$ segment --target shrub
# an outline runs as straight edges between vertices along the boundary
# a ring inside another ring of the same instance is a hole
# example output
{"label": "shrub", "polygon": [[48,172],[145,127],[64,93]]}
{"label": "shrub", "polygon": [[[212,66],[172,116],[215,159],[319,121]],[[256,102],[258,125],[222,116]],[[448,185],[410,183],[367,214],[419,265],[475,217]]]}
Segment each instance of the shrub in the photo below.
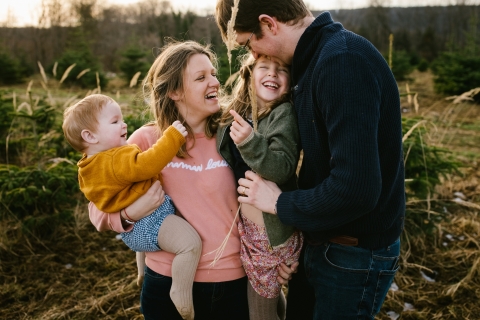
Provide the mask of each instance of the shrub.
{"label": "shrub", "polygon": [[119,64],[119,68],[122,72],[127,81],[130,81],[137,72],[141,72],[141,75],[145,76],[149,69],[151,65],[145,60],[146,53],[135,46],[131,46],[125,51],[121,54],[123,58]]}
{"label": "shrub", "polygon": [[75,204],[75,195],[79,195],[77,175],[77,166],[70,162],[60,161],[48,168],[41,168],[37,166],[33,166],[21,168],[14,165],[0,165],[0,216],[5,218],[8,215],[13,215],[17,219],[23,222],[23,228],[27,231],[42,235],[50,230],[59,224],[70,221],[72,217],[72,199]]}
{"label": "shrub", "polygon": [[11,84],[18,83],[22,82],[23,77],[20,65],[18,61],[6,53],[0,51],[0,83],[7,84]]}
{"label": "shrub", "polygon": [[421,59],[417,66],[418,71],[423,72],[427,71],[429,67],[429,64],[427,60],[423,59]]}
{"label": "shrub", "polygon": [[[427,134],[426,122],[420,118],[402,118],[402,128],[404,137],[410,130],[412,130],[403,144],[405,163],[405,176],[407,180],[406,189],[407,197],[415,199],[427,199],[428,195],[434,193],[435,188],[440,182],[440,178],[454,172],[458,172],[459,163],[454,160],[451,151],[428,144],[425,140],[426,132]],[[414,129],[411,129],[416,125]]]}
{"label": "shrub", "polygon": [[433,198],[435,191],[435,187],[440,184],[442,177],[454,172],[458,173],[458,168],[460,164],[454,160],[451,152],[447,149],[439,148],[429,144],[426,140],[427,132],[426,121],[420,118],[402,118],[402,124],[403,134],[406,139],[403,144],[405,164],[406,194],[408,200],[422,200],[411,206],[407,206],[406,214],[405,227],[412,234],[434,234],[436,228],[436,224],[445,218],[446,210],[439,209],[435,215],[431,215],[432,209],[429,201],[423,201]]}
{"label": "shrub", "polygon": [[397,81],[404,80],[405,80],[408,75],[412,72],[414,68],[412,64],[410,63],[411,59],[411,57],[407,52],[403,51],[394,51],[392,55],[392,71]]}
{"label": "shrub", "polygon": [[[93,88],[97,87],[97,79],[96,74],[98,71],[100,86],[105,87],[107,83],[107,79],[100,69],[98,60],[93,55],[87,48],[78,51],[70,49],[65,51],[59,59],[57,69],[57,77],[60,81],[66,70],[75,63],[75,67],[69,72],[68,76],[64,81],[71,84],[77,84],[85,88]],[[90,70],[84,74],[78,79],[77,78],[81,72],[88,69]]]}
{"label": "shrub", "polygon": [[[480,86],[480,57],[470,54],[470,55],[459,52],[443,52],[440,56],[432,65],[432,70],[435,76],[434,83],[436,91],[443,94],[454,95],[458,95]],[[477,100],[479,98],[477,94]]]}

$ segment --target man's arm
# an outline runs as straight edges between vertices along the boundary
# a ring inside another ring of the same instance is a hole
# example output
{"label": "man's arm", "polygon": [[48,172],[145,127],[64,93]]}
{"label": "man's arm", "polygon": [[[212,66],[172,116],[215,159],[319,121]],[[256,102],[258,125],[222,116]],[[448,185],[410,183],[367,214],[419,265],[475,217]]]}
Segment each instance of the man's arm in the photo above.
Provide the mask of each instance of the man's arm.
{"label": "man's arm", "polygon": [[[277,206],[278,215],[283,223],[294,226],[304,231],[314,231],[331,230],[355,220],[374,209],[378,202],[382,188],[382,177],[380,165],[378,138],[378,128],[380,119],[381,89],[377,79],[365,58],[355,53],[343,52],[318,63],[318,76],[314,77],[312,87],[314,91],[313,107],[321,114],[325,133],[328,144],[322,152],[329,152],[329,160],[317,164],[320,170],[328,172],[327,176],[315,186],[298,190],[281,194],[278,199]],[[318,150],[303,150],[311,155],[320,154]],[[307,180],[309,173],[304,171],[302,179]]]}

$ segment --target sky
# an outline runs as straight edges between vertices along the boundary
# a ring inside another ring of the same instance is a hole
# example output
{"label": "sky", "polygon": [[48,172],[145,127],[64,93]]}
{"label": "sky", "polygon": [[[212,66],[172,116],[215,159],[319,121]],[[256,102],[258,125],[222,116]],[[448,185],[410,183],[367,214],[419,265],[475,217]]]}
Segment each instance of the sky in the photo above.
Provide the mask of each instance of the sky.
{"label": "sky", "polygon": [[[367,7],[371,3],[375,1],[384,5],[397,6],[441,5],[455,4],[455,1],[465,2],[465,0],[304,0],[310,10],[320,10],[349,9]],[[0,0],[0,25],[17,26],[35,25],[38,18],[39,10],[37,10],[42,0]],[[171,2],[176,9],[189,9],[201,14],[213,13],[214,8],[217,0],[171,0]],[[138,2],[140,0],[100,0],[106,4],[130,4]],[[480,0],[466,0],[478,4]]]}

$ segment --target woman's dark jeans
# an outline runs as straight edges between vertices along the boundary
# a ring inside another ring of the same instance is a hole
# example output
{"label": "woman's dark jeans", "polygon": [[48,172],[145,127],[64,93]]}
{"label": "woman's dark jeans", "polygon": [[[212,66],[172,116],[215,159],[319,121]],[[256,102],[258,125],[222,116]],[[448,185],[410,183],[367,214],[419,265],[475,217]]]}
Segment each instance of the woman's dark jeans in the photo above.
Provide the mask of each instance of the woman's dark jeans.
{"label": "woman's dark jeans", "polygon": [[[194,282],[193,287],[193,297],[195,316],[196,320],[249,320],[247,296],[247,276],[236,280],[216,283]],[[160,319],[171,320],[182,320],[173,303],[170,298],[169,294],[172,281],[171,277],[161,275],[146,267],[144,280],[141,295],[141,310],[146,320],[156,320]]]}

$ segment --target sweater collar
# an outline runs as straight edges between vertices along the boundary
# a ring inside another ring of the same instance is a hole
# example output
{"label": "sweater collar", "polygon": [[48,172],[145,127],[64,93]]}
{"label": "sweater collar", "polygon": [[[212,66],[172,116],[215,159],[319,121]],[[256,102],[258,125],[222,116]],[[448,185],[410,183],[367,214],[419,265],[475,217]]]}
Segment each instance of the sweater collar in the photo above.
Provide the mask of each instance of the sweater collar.
{"label": "sweater collar", "polygon": [[295,50],[293,58],[291,70],[293,82],[296,86],[301,75],[303,74],[310,63],[312,58],[320,47],[322,47],[325,41],[328,37],[326,36],[328,32],[332,27],[334,30],[343,29],[343,26],[339,23],[333,21],[330,13],[327,11],[320,14],[314,21],[304,32],[300,38]]}

